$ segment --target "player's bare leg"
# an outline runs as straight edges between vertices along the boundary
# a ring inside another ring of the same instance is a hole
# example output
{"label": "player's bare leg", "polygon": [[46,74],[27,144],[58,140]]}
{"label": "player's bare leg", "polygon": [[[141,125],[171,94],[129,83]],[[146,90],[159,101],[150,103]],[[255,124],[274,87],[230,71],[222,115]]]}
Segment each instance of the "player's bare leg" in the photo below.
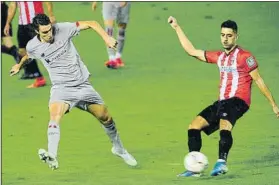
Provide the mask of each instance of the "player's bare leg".
{"label": "player's bare leg", "polygon": [[63,102],[59,102],[55,103],[52,103],[49,105],[50,119],[48,126],[48,151],[47,151],[43,149],[39,149],[38,153],[41,160],[47,163],[52,170],[56,169],[59,167],[57,159],[57,155],[60,138],[60,128],[59,124],[63,116],[69,109],[69,105]]}
{"label": "player's bare leg", "polygon": [[118,26],[118,32],[117,43],[118,41],[117,49],[115,57],[116,59],[115,58],[117,65],[117,66],[122,67],[124,66],[124,63],[121,58],[124,46],[125,40],[125,33],[127,25],[126,23],[119,23]]}
{"label": "player's bare leg", "polygon": [[233,128],[232,124],[229,121],[221,119],[220,122],[220,132],[219,151],[219,158],[216,163],[211,173],[212,176],[215,176],[227,173],[228,171],[228,169],[226,163],[228,154],[230,149],[231,149],[233,142],[233,140],[231,132]]}
{"label": "player's bare leg", "polygon": [[4,36],[6,37],[2,37],[1,52],[13,56],[17,64],[20,60],[20,56],[18,52],[18,48],[13,44],[12,39],[10,36]]}
{"label": "player's bare leg", "polygon": [[[198,151],[199,152],[202,146],[201,130],[209,125],[206,120],[202,117],[201,116],[197,116],[191,123],[188,128],[188,144],[189,152],[196,151]],[[202,175],[199,173],[195,173],[190,171],[186,171],[177,175],[183,177],[189,177],[191,176],[198,177]]]}
{"label": "player's bare leg", "polygon": [[106,106],[104,105],[94,104],[92,104],[88,106],[88,111],[98,119],[103,126],[103,127],[105,131],[109,137],[113,145],[112,149],[112,153],[122,158],[125,162],[126,163],[131,166],[136,166],[137,164],[137,162],[133,156],[127,152],[127,151],[123,146],[118,133],[114,122],[111,116],[110,116]]}
{"label": "player's bare leg", "polygon": [[[109,68],[116,69],[117,67],[115,60],[115,53],[114,49],[107,47],[107,53],[108,51],[109,60],[104,64]],[[105,28],[106,31],[108,35],[112,37],[113,36],[114,28],[114,20],[112,19],[108,20],[104,20]]]}

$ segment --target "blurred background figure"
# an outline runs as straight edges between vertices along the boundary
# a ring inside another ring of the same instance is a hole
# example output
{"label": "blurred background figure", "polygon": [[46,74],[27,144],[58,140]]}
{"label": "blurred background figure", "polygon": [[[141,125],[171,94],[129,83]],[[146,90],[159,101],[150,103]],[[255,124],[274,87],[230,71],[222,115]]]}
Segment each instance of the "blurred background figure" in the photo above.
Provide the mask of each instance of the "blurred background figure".
{"label": "blurred background figure", "polygon": [[[26,46],[29,40],[31,40],[36,34],[32,28],[32,19],[38,14],[44,13],[43,2],[37,1],[30,1],[26,2],[10,2],[8,10],[8,16],[4,30],[4,34],[7,36],[9,35],[10,25],[15,15],[17,6],[19,9],[19,19],[17,37],[19,48],[19,53],[22,58],[26,53]],[[21,79],[35,79],[35,82],[26,87],[28,88],[36,88],[41,87],[46,85],[46,81],[39,69],[36,60],[30,60],[28,64],[25,67],[24,73],[21,77]],[[51,2],[45,2],[51,22],[55,22],[55,18],[53,14],[53,6]]]}
{"label": "blurred background figure", "polygon": [[4,34],[4,28],[6,24],[7,20],[8,12],[8,7],[6,3],[5,2],[1,2],[1,52],[12,56],[15,59],[16,63],[19,63],[20,57],[18,52],[18,48],[13,44],[12,39],[13,34],[12,31],[12,26],[10,23],[9,27],[10,27],[8,31],[9,34],[7,35]]}
{"label": "blurred background figure", "polygon": [[[114,28],[114,23],[116,22],[118,26],[118,33],[117,40],[118,44],[116,52],[111,48],[107,48],[109,59],[105,64],[108,68],[112,68],[115,69],[120,67],[124,67],[124,63],[121,58],[124,46],[125,38],[125,33],[126,29],[129,19],[130,7],[130,3],[128,2],[103,2],[102,13],[104,21],[106,31],[108,35],[113,36]],[[92,5],[92,10],[95,11],[97,7],[97,2],[93,2]]]}

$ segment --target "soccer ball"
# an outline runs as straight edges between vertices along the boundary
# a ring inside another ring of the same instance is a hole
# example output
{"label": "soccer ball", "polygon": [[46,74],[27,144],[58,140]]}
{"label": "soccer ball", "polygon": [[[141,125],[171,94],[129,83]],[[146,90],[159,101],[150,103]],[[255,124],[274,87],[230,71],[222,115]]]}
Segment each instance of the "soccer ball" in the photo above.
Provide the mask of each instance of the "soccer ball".
{"label": "soccer ball", "polygon": [[206,156],[202,153],[193,151],[187,154],[184,159],[184,165],[186,169],[187,170],[192,172],[199,173],[203,172],[208,166],[208,160]]}

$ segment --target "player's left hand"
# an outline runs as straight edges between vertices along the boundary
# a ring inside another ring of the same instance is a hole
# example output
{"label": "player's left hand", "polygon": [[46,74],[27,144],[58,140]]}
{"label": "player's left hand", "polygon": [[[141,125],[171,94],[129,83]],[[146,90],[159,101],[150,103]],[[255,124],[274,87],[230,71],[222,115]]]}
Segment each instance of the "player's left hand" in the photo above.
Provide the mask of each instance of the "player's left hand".
{"label": "player's left hand", "polygon": [[105,42],[106,42],[106,44],[109,48],[116,49],[118,43],[117,43],[116,39],[115,39],[112,37],[108,37]]}
{"label": "player's left hand", "polygon": [[276,114],[277,118],[279,118],[279,109],[277,105],[274,105],[273,108],[274,113]]}
{"label": "player's left hand", "polygon": [[17,65],[14,65],[10,71],[10,76],[14,76],[16,74],[20,71],[20,66],[21,68],[20,64],[15,64]]}

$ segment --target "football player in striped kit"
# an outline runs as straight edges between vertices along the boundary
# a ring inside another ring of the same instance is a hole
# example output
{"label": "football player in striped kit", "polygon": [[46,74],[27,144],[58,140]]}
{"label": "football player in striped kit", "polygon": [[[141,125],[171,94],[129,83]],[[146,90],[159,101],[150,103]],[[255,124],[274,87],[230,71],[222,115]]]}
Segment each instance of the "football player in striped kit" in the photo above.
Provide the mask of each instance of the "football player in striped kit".
{"label": "football player in striped kit", "polygon": [[[20,2],[10,2],[9,6],[8,15],[7,21],[4,30],[4,35],[9,35],[10,24],[15,15],[17,6],[19,9],[19,15],[18,22],[19,20],[18,27],[17,38],[19,46],[19,53],[21,57],[26,56],[26,46],[29,40],[30,40],[36,35],[32,26],[32,20],[37,14],[44,13],[43,2],[37,1],[30,1],[26,2],[22,1]],[[21,79],[34,79],[35,77],[35,82],[28,86],[28,88],[35,88],[44,86],[46,83],[46,81],[39,69],[36,60],[31,60],[25,67],[25,71]],[[53,14],[53,6],[51,2],[45,2],[51,22],[55,22],[55,18]]]}
{"label": "football player in striped kit", "polygon": [[[176,32],[180,42],[185,51],[190,55],[204,62],[215,64],[219,67],[220,74],[219,99],[199,113],[189,126],[188,131],[188,142],[189,152],[195,151],[199,152],[202,146],[201,131],[209,135],[219,129],[220,130],[219,151],[219,157],[211,173],[211,176],[215,176],[227,173],[228,172],[227,163],[227,157],[233,143],[232,130],[237,120],[247,112],[250,106],[251,100],[251,92],[252,82],[254,81],[268,100],[276,116],[279,117],[279,110],[268,88],[265,84],[258,70],[258,64],[254,56],[248,51],[241,48],[236,42],[238,38],[238,27],[235,21],[229,20],[226,21],[221,24],[221,40],[224,50],[222,51],[205,51],[196,49],[186,36],[174,17],[169,17],[168,21],[172,27]],[[186,172],[179,174],[179,176],[198,176],[202,175],[187,170]]]}

